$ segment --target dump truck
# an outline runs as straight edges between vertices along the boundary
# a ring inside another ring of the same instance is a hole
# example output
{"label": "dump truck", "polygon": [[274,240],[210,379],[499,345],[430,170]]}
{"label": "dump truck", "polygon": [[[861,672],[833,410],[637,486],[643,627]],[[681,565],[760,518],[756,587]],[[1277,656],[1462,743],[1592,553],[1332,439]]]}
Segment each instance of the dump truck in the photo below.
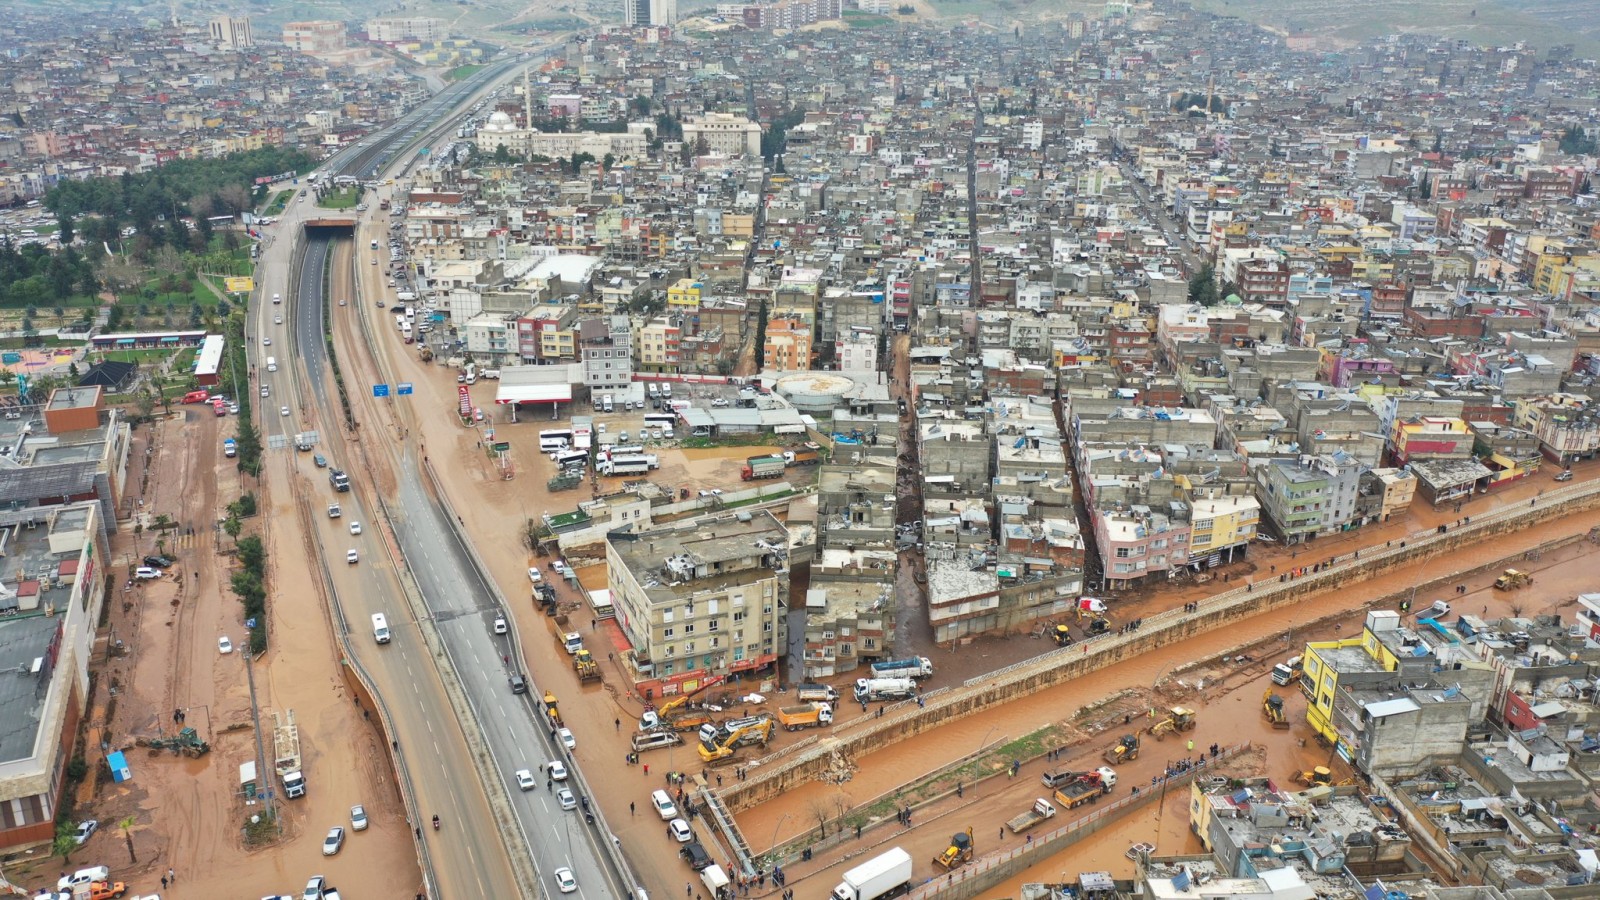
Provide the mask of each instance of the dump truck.
{"label": "dump truck", "polygon": [[586,649],[580,649],[573,657],[573,666],[581,682],[596,681],[601,679],[601,673],[591,653]]}
{"label": "dump truck", "polygon": [[1138,759],[1140,751],[1140,740],[1137,734],[1124,734],[1117,744],[1106,751],[1104,757],[1109,764],[1117,765]]}
{"label": "dump truck", "polygon": [[854,695],[858,702],[864,702],[891,699],[901,699],[913,696],[916,692],[915,682],[909,678],[863,678],[857,680]]}
{"label": "dump truck", "polygon": [[1273,684],[1281,686],[1287,686],[1293,683],[1301,677],[1302,669],[1302,657],[1298,654],[1289,658],[1285,662],[1275,665],[1271,671],[1270,678]]}
{"label": "dump truck", "polygon": [[1274,729],[1289,729],[1291,725],[1287,717],[1283,699],[1269,689],[1263,695],[1263,712]]}
{"label": "dump truck", "polygon": [[1192,730],[1196,724],[1194,711],[1181,707],[1173,707],[1168,711],[1168,715],[1148,729],[1149,733],[1158,739],[1163,739],[1168,732],[1180,732]]}
{"label": "dump truck", "polygon": [[785,462],[783,456],[768,456],[750,457],[741,471],[741,478],[745,481],[778,478],[784,474]]}
{"label": "dump truck", "polygon": [[901,848],[896,847],[846,872],[841,882],[832,891],[832,900],[883,900],[909,892],[912,885],[912,860],[909,854]]}
{"label": "dump truck", "polygon": [[1498,590],[1513,590],[1527,585],[1530,581],[1528,574],[1513,568],[1508,568],[1495,580],[1494,587]]}
{"label": "dump truck", "polygon": [[305,796],[306,782],[301,767],[301,754],[297,726],[295,722],[293,710],[287,710],[281,715],[274,711],[274,768],[283,786],[285,796],[290,799]]}
{"label": "dump truck", "polygon": [[1007,822],[1007,826],[1013,834],[1020,834],[1034,827],[1040,823],[1056,815],[1056,807],[1044,798],[1038,798],[1029,810]]}
{"label": "dump truck", "polygon": [[338,469],[330,469],[329,476],[330,485],[338,492],[348,492],[351,488],[351,483],[348,475],[345,471]]}
{"label": "dump truck", "polygon": [[1116,782],[1117,778],[1115,771],[1106,765],[1094,770],[1082,773],[1076,778],[1057,789],[1054,795],[1055,801],[1069,810],[1081,805],[1098,802],[1099,798],[1109,793]]}
{"label": "dump truck", "polygon": [[803,448],[795,451],[785,451],[782,455],[787,465],[792,466],[812,466],[821,464],[824,460],[823,455],[819,447],[813,443],[807,443]]}
{"label": "dump truck", "polygon": [[915,657],[902,659],[876,662],[871,665],[873,678],[920,678],[933,676],[933,664],[927,657]]}
{"label": "dump truck", "polygon": [[830,686],[812,683],[805,683],[798,686],[795,691],[796,698],[801,701],[822,702],[835,702],[840,698],[837,690]]}
{"label": "dump truck", "polygon": [[806,703],[808,704],[779,708],[776,719],[789,731],[796,731],[808,727],[823,727],[833,724],[833,711],[828,703]]}
{"label": "dump truck", "polygon": [[945,850],[933,859],[934,864],[940,868],[948,870],[956,868],[970,861],[974,856],[973,829],[969,826],[965,832],[957,832],[951,836],[949,844]]}

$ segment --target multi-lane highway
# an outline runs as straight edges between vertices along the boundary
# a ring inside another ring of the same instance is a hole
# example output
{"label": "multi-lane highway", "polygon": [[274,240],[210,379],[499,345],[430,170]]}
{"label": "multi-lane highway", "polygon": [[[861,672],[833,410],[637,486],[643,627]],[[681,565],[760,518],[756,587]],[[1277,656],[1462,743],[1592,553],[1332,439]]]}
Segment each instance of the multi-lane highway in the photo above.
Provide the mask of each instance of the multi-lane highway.
{"label": "multi-lane highway", "polygon": [[[318,237],[303,240],[287,308],[260,303],[255,327],[281,349],[279,374],[259,369],[266,384],[276,379],[271,400],[263,399],[265,431],[292,447],[294,434],[316,429],[319,449],[333,465],[347,465],[358,482],[353,493],[334,495],[322,472],[311,472],[311,518],[350,641],[351,651],[379,691],[394,721],[421,821],[438,811],[447,825],[436,835],[422,823],[426,860],[442,896],[517,896],[518,870],[530,854],[546,887],[555,868],[571,867],[584,900],[604,900],[633,894],[633,878],[624,869],[602,818],[587,821],[582,809],[565,812],[543,784],[528,792],[518,791],[513,774],[518,768],[539,771],[548,760],[563,759],[572,772],[567,787],[587,798],[588,786],[531,707],[539,691],[513,696],[506,679],[516,653],[507,636],[493,634],[492,621],[501,606],[500,594],[477,566],[453,516],[425,489],[424,462],[410,442],[386,439],[406,434],[410,410],[399,408],[397,430],[378,440],[379,417],[364,415],[363,442],[346,444],[338,398],[330,381],[322,330],[324,310],[339,298],[354,304],[340,320],[366,315],[382,283],[358,284],[368,278],[363,238],[355,243]],[[514,61],[496,66],[419,108],[412,116],[329,162],[323,171],[374,179],[398,157],[447,138],[455,126],[451,115],[514,71]],[[274,257],[291,257],[306,212],[297,201],[278,229],[284,240]],[[396,637],[381,648],[371,640],[370,615],[386,614]],[[515,823],[498,821],[491,798],[509,798]],[[454,727],[451,696],[468,705],[465,733]],[[345,511],[341,520],[326,519],[326,505],[337,499]],[[332,298],[323,296],[323,267],[331,267]],[[422,623],[411,623],[406,598],[414,598]],[[358,402],[367,386],[351,382],[348,387]],[[476,759],[497,783],[484,785]],[[347,565],[344,554],[353,548],[361,561]],[[362,534],[351,534],[350,521],[363,522]],[[480,738],[488,758],[473,754]],[[423,629],[443,644],[440,654]],[[385,368],[379,357],[363,366]]]}

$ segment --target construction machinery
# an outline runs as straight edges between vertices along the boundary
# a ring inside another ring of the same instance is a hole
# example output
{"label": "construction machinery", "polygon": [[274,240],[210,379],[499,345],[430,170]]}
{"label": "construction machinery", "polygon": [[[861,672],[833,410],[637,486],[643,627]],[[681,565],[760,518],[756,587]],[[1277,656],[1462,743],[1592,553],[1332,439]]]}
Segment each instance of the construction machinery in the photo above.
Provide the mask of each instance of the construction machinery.
{"label": "construction machinery", "polygon": [[584,480],[582,475],[574,474],[562,474],[547,480],[547,491],[556,492],[578,488]]}
{"label": "construction machinery", "polygon": [[738,747],[748,744],[764,745],[770,738],[774,730],[774,722],[770,719],[765,719],[733,730],[718,743],[702,741],[698,747],[702,761],[709,765],[723,764],[732,760]]}
{"label": "construction machinery", "polygon": [[833,713],[831,704],[812,702],[800,705],[780,708],[777,712],[777,719],[788,731],[796,731],[808,727],[823,727],[833,724]]}
{"label": "construction machinery", "polygon": [[1110,627],[1109,621],[1104,618],[1095,618],[1085,626],[1085,631],[1087,635],[1091,636],[1103,634],[1108,632]]}
{"label": "construction machinery", "polygon": [[1494,588],[1498,590],[1512,590],[1526,586],[1530,581],[1528,574],[1513,568],[1507,568],[1495,581]]}
{"label": "construction machinery", "polygon": [[1070,627],[1065,624],[1056,624],[1053,630],[1053,637],[1058,646],[1067,646],[1073,643],[1073,639],[1070,632]]}
{"label": "construction machinery", "polygon": [[1019,834],[1056,815],[1056,809],[1048,800],[1041,798],[1035,800],[1031,808],[1027,811],[1007,822],[1007,826],[1013,834]]}
{"label": "construction machinery", "polygon": [[1317,766],[1313,770],[1297,772],[1294,779],[1297,783],[1308,786],[1327,785],[1332,784],[1332,772],[1327,766]]}
{"label": "construction machinery", "polygon": [[1269,689],[1263,694],[1263,710],[1264,714],[1274,729],[1289,729],[1291,726],[1286,714],[1283,698],[1279,696]]}
{"label": "construction machinery", "polygon": [[649,731],[664,728],[675,731],[687,731],[696,730],[709,719],[702,715],[692,715],[700,720],[691,726],[678,720],[692,716],[687,707],[692,699],[709,688],[722,684],[725,680],[725,676],[711,676],[693,688],[685,691],[675,698],[656,709],[647,709],[641,716],[638,727],[640,731]]}
{"label": "construction machinery", "polygon": [[1286,686],[1299,680],[1302,674],[1302,656],[1297,654],[1288,658],[1285,662],[1276,664],[1271,671],[1270,676],[1272,683],[1281,686]]}
{"label": "construction machinery", "polygon": [[551,727],[562,727],[562,719],[559,711],[557,698],[551,691],[547,690],[543,695],[542,700],[545,712]]}
{"label": "construction machinery", "polygon": [[211,748],[208,742],[200,738],[196,730],[191,727],[185,727],[179,731],[177,735],[169,738],[152,738],[142,743],[154,750],[172,750],[175,754],[182,753],[193,758],[198,758],[208,753]]}
{"label": "construction machinery", "polygon": [[952,870],[972,860],[974,854],[973,835],[973,829],[969,826],[965,832],[957,832],[951,836],[949,846],[940,854],[933,859],[934,865],[947,870]]}
{"label": "construction machinery", "polygon": [[1194,711],[1183,707],[1173,707],[1168,712],[1168,716],[1148,728],[1148,733],[1160,740],[1169,732],[1182,732],[1192,730],[1196,724]]}
{"label": "construction machinery", "polygon": [[573,655],[573,666],[581,682],[596,681],[601,679],[601,673],[591,653],[586,649],[580,649]]}
{"label": "construction machinery", "polygon": [[1056,790],[1054,796],[1056,802],[1068,810],[1087,803],[1096,803],[1100,797],[1109,793],[1117,780],[1116,772],[1111,767],[1103,766],[1097,769],[1080,773]]}
{"label": "construction machinery", "polygon": [[1107,762],[1113,765],[1117,765],[1138,759],[1140,750],[1140,742],[1138,734],[1124,734],[1117,744],[1106,751],[1104,757]]}

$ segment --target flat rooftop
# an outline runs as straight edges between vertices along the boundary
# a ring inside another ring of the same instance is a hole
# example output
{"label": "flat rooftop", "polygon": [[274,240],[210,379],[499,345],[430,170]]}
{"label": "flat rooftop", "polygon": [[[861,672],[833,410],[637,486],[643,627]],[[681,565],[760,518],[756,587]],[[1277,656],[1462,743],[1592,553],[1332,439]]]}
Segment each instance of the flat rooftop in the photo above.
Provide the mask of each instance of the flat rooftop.
{"label": "flat rooftop", "polygon": [[770,576],[775,569],[763,562],[774,555],[786,558],[789,538],[787,528],[766,510],[739,510],[718,515],[703,517],[665,527],[649,529],[638,533],[613,532],[607,541],[623,563],[652,597],[663,591],[674,593],[711,589],[719,585],[749,580],[753,574]]}
{"label": "flat rooftop", "polygon": [[92,407],[96,404],[101,392],[100,387],[74,387],[57,389],[51,393],[46,409],[55,410],[75,409]]}
{"label": "flat rooftop", "polygon": [[[0,669],[6,673],[0,680],[0,764],[30,757],[37,740],[41,714],[50,682],[49,649],[54,641],[61,619],[41,614],[0,618]],[[33,670],[36,661],[40,661],[37,674]]]}

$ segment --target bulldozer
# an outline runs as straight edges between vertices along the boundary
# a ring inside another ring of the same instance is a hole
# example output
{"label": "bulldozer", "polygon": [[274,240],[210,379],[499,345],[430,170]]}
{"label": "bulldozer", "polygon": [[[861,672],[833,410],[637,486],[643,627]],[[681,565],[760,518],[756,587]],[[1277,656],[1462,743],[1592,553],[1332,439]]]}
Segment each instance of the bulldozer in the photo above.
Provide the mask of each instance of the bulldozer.
{"label": "bulldozer", "polygon": [[1068,646],[1073,643],[1073,639],[1071,635],[1069,626],[1065,624],[1056,624],[1053,630],[1053,637],[1058,646]]}
{"label": "bulldozer", "polygon": [[1264,714],[1274,729],[1289,729],[1291,725],[1287,717],[1283,699],[1269,689],[1263,694],[1263,710]]}
{"label": "bulldozer", "polygon": [[1137,734],[1126,734],[1121,737],[1117,745],[1110,748],[1104,753],[1104,757],[1107,762],[1114,766],[1137,759],[1140,751],[1140,741]]}
{"label": "bulldozer", "polygon": [[1159,740],[1163,738],[1169,732],[1182,732],[1192,730],[1196,726],[1195,712],[1184,707],[1173,707],[1168,712],[1168,716],[1150,727],[1147,731]]}
{"label": "bulldozer", "polygon": [[142,743],[154,750],[171,749],[175,754],[182,753],[193,758],[198,758],[208,753],[211,748],[208,742],[200,738],[195,728],[185,727],[174,737],[148,739]]}
{"label": "bulldozer", "polygon": [[559,711],[557,697],[551,691],[547,690],[543,695],[542,700],[548,720],[551,726],[557,728],[562,727],[563,723],[561,715]]}
{"label": "bulldozer", "polygon": [[952,870],[970,861],[974,856],[973,829],[969,826],[965,832],[957,832],[951,836],[949,846],[939,855],[935,857],[933,861],[936,866],[948,870]]}
{"label": "bulldozer", "polygon": [[581,683],[601,679],[601,673],[591,653],[586,649],[580,649],[574,655],[572,660],[574,668],[579,677]]}
{"label": "bulldozer", "polygon": [[1530,579],[1527,573],[1513,568],[1507,568],[1495,581],[1494,588],[1498,590],[1511,590],[1523,587],[1530,583]]}
{"label": "bulldozer", "polygon": [[1327,766],[1317,766],[1313,770],[1297,772],[1294,779],[1297,783],[1308,786],[1330,785],[1332,781],[1332,772]]}

